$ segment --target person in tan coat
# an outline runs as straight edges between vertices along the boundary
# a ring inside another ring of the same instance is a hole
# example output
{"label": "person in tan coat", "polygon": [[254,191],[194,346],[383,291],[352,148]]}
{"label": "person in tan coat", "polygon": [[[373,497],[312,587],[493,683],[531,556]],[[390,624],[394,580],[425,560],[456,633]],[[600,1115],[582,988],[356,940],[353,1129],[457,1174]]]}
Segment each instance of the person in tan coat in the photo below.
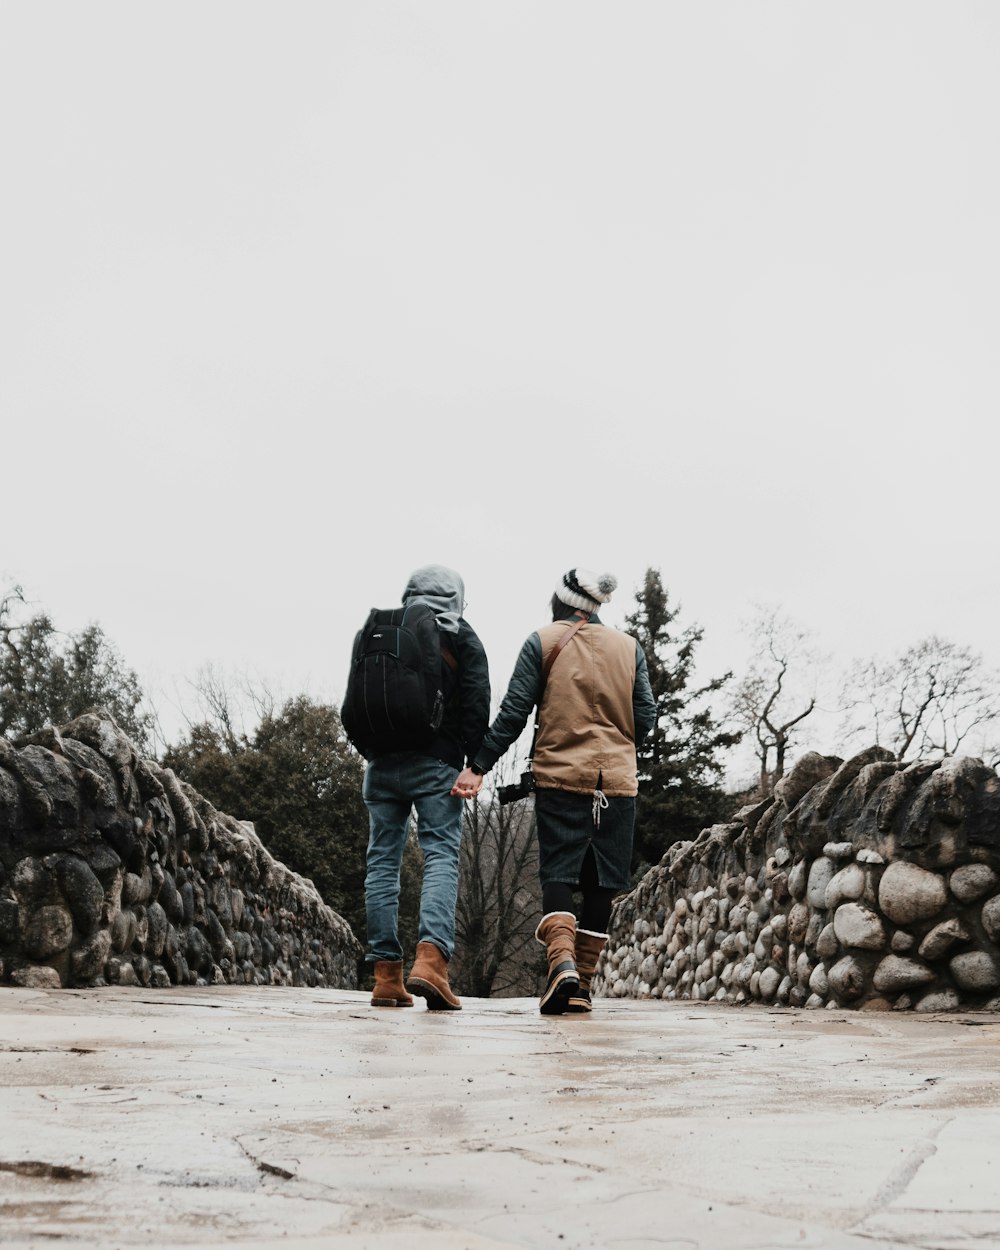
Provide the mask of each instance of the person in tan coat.
{"label": "person in tan coat", "polygon": [[[520,736],[534,707],[538,709],[531,769],[539,846],[543,915],[535,935],[547,948],[548,976],[539,1006],[543,1014],[591,1011],[590,983],[604,943],[614,895],[629,888],[637,789],[636,746],[651,730],[657,714],[644,654],[635,638],[603,625],[597,613],[618,585],[615,576],[574,568],[559,578],[551,604],[553,621],[530,635],[523,645],[499,711],[472,760],[457,779],[453,793],[467,798],[478,794],[484,776]],[[574,909],[574,891],[582,894],[579,917]]]}

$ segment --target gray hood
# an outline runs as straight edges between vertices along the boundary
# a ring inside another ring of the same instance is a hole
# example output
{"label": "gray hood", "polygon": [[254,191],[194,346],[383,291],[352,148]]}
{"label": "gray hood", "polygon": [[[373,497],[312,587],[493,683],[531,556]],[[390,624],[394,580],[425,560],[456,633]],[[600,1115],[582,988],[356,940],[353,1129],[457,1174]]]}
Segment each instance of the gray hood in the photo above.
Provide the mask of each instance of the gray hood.
{"label": "gray hood", "polygon": [[435,611],[439,628],[446,632],[457,634],[464,607],[464,583],[458,572],[441,565],[433,564],[421,567],[412,573],[402,596],[403,604],[425,603]]}

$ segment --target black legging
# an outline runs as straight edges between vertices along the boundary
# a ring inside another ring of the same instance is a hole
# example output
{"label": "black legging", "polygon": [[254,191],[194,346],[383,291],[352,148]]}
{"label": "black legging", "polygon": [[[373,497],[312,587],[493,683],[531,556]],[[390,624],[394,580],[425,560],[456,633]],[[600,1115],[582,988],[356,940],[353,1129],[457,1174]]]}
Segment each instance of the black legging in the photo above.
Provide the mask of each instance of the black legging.
{"label": "black legging", "polygon": [[558,911],[575,913],[573,897],[574,888],[582,893],[582,904],[577,922],[581,928],[600,933],[606,932],[615,895],[621,891],[599,885],[596,860],[592,846],[588,846],[581,869],[579,883],[576,887],[562,882],[550,882],[542,885],[543,910],[545,914]]}

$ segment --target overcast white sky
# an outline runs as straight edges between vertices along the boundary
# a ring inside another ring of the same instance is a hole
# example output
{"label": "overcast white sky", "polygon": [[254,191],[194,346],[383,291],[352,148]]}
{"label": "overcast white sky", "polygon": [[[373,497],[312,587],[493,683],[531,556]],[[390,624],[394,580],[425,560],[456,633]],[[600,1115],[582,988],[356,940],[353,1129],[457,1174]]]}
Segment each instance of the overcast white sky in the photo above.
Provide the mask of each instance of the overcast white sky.
{"label": "overcast white sky", "polygon": [[75,3],[8,0],[0,13],[0,492],[0,582],[18,581],[68,631],[97,620],[152,691],[176,689],[204,663],[255,670],[288,692],[340,697],[352,633],[371,605],[393,605],[414,565],[447,562],[466,577],[469,618],[486,643],[499,697],[523,637],[542,622],[556,576],[573,565],[616,571],[622,586],[606,619],[620,623],[647,565],[659,568],[686,621],[705,627],[704,675],[744,663],[740,624],[757,600],[780,605],[839,659],[889,650],[936,631],[1000,661],[996,540],[1000,306],[1000,7],[989,2],[685,3],[499,2]]}

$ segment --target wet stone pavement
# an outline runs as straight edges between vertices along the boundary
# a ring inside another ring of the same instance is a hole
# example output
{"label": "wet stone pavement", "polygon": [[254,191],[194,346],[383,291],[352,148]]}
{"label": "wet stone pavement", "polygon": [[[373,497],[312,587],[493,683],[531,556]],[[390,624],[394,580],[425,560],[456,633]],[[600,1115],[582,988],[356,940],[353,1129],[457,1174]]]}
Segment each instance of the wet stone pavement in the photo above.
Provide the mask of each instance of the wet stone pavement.
{"label": "wet stone pavement", "polygon": [[477,1250],[498,1247],[705,1248],[1000,1247],[1000,1016],[984,1014],[913,1015],[600,1000],[592,1017],[542,1018],[533,1000],[466,1000],[462,1013],[371,1009],[366,994],[348,991],[236,987],[203,989],[0,990],[0,1246],[188,1247],[225,1245]]}

